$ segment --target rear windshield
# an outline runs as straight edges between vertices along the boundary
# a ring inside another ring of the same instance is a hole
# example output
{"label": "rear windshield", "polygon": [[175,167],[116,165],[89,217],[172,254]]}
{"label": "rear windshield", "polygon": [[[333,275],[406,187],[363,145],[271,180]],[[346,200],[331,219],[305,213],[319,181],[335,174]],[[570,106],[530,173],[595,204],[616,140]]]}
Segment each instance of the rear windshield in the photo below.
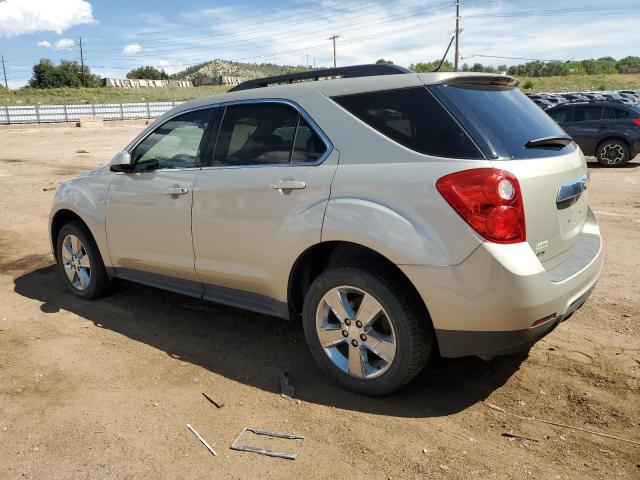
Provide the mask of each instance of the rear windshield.
{"label": "rear windshield", "polygon": [[543,111],[518,90],[512,87],[465,85],[444,85],[433,85],[428,87],[454,114],[465,128],[472,136],[483,148],[489,157],[524,158],[546,157],[566,153],[576,148],[572,143],[560,149],[524,148],[529,141],[546,137],[566,136],[565,132]]}
{"label": "rear windshield", "polygon": [[483,158],[482,153],[461,127],[425,87],[416,87],[331,97],[334,101],[376,130],[400,144],[417,152],[434,156],[454,158]]}

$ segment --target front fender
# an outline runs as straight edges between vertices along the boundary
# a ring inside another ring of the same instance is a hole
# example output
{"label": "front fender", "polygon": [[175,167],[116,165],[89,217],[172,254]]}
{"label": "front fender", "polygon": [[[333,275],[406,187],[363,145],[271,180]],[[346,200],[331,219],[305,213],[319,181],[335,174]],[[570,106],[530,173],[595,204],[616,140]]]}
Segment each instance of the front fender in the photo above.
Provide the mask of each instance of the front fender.
{"label": "front fender", "polygon": [[49,232],[51,243],[55,254],[55,240],[52,236],[53,222],[57,215],[63,211],[68,211],[74,214],[84,222],[91,233],[101,253],[105,266],[110,266],[105,225],[104,208],[107,197],[108,188],[112,177],[102,169],[84,176],[62,183],[59,187],[54,198],[53,205],[49,219]]}

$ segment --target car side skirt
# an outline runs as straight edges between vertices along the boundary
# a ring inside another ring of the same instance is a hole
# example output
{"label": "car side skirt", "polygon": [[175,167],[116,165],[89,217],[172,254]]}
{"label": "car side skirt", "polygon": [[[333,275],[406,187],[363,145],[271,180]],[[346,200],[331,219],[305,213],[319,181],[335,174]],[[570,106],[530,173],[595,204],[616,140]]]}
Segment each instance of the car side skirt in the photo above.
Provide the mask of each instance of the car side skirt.
{"label": "car side skirt", "polygon": [[289,320],[289,311],[287,303],[259,294],[188,280],[125,268],[115,268],[115,273],[118,278],[205,300]]}

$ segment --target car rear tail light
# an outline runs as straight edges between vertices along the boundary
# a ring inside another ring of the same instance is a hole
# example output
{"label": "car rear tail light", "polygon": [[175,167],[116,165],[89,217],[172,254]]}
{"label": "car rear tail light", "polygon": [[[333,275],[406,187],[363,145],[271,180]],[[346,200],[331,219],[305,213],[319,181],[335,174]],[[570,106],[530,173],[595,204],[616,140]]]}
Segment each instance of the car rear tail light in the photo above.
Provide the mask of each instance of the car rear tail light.
{"label": "car rear tail light", "polygon": [[524,210],[520,186],[518,180],[510,173],[503,170],[490,168],[481,168],[462,171],[447,175],[439,179],[436,183],[436,188],[444,198],[463,219],[478,233],[487,240],[497,243],[514,243],[526,241],[526,234]]}
{"label": "car rear tail light", "polygon": [[638,126],[640,126],[640,118],[635,118],[634,120],[633,118],[633,123]]}

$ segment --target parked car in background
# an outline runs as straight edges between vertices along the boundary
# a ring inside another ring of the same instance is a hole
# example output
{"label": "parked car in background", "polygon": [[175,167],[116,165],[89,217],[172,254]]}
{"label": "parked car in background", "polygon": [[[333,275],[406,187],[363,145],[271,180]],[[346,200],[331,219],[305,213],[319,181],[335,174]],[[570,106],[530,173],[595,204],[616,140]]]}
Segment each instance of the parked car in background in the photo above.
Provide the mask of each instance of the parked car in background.
{"label": "parked car in background", "polygon": [[399,389],[417,375],[435,351],[446,357],[473,355],[487,357],[526,349],[572,315],[587,300],[599,276],[602,263],[602,243],[598,223],[588,203],[587,170],[584,156],[565,132],[516,88],[516,78],[492,74],[438,72],[417,74],[393,65],[372,65],[306,72],[244,82],[226,93],[181,104],[155,121],[112,159],[111,164],[61,184],[54,199],[49,228],[53,250],[63,280],[73,294],[87,300],[106,294],[113,279],[123,279],[292,320],[301,320],[310,352],[325,373],[344,387],[364,394],[383,395]]}
{"label": "parked car in background", "polygon": [[597,101],[585,103],[572,103],[554,107],[546,111],[574,140],[580,147],[585,155],[596,156],[600,164],[606,167],[618,167],[624,165],[640,151],[640,108],[637,104],[629,105],[616,101]]}

